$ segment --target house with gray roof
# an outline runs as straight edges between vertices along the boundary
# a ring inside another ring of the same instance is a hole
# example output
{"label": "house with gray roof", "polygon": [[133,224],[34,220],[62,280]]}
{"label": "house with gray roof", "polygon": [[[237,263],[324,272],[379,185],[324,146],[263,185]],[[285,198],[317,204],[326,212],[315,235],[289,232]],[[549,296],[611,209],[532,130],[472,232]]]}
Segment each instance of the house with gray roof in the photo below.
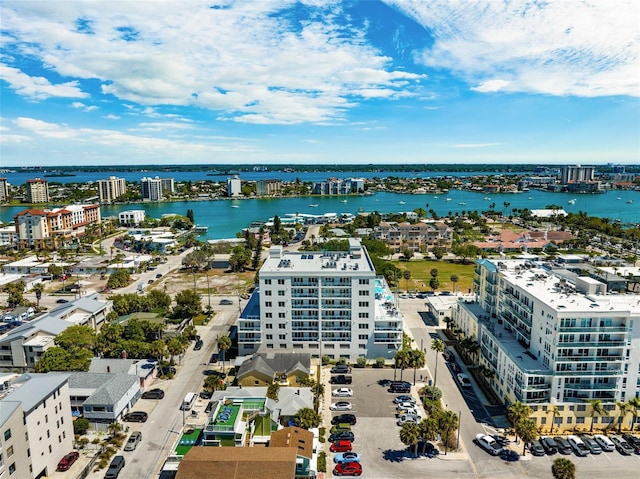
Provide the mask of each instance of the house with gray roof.
{"label": "house with gray roof", "polygon": [[71,400],[71,408],[75,416],[81,415],[88,420],[98,430],[105,430],[109,424],[119,419],[130,410],[140,397],[141,393],[139,380],[136,375],[121,373],[102,373],[78,372],[69,376],[69,388]]}
{"label": "house with gray roof", "polygon": [[311,372],[311,355],[308,353],[293,353],[288,351],[278,352],[273,352],[257,353],[246,358],[239,367],[237,374],[237,381],[239,385],[246,386],[267,386],[275,381],[282,386],[296,385],[300,384],[301,380],[308,378]]}
{"label": "house with gray roof", "polygon": [[151,384],[158,375],[158,361],[149,359],[133,359],[111,358],[105,358],[93,357],[91,361],[88,372],[91,373],[120,373],[138,376],[140,383],[140,387],[144,388]]}

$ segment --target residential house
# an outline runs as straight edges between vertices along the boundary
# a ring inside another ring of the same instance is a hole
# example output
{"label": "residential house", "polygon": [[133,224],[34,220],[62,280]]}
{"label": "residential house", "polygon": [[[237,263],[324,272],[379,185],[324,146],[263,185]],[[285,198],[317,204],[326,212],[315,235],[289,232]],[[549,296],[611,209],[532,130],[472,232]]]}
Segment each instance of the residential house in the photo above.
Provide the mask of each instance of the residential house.
{"label": "residential house", "polygon": [[314,435],[311,431],[294,426],[288,426],[272,433],[269,448],[274,448],[287,447],[295,449],[297,454],[296,463],[296,471],[295,475],[296,479],[302,479],[316,476],[316,472],[313,467],[315,463],[313,462],[314,454]]}
{"label": "residential house", "polygon": [[240,366],[236,375],[238,385],[247,386],[267,386],[274,382],[278,383],[283,386],[299,385],[303,379],[308,379],[311,372],[311,355],[308,353],[280,352],[271,352],[257,353],[245,360]]}

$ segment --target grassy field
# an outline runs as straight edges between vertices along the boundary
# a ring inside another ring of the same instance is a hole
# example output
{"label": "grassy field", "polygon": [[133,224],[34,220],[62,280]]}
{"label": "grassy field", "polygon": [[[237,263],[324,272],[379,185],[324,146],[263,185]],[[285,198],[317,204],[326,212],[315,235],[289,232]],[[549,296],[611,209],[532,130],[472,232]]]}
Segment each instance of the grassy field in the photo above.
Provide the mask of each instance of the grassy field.
{"label": "grassy field", "polygon": [[444,290],[453,291],[454,287],[454,283],[450,281],[450,277],[454,275],[458,276],[458,281],[456,285],[456,291],[460,291],[466,294],[472,288],[474,273],[475,263],[467,264],[462,264],[443,261],[425,261],[419,260],[410,262],[402,261],[394,261],[393,264],[401,270],[407,270],[411,271],[411,277],[408,281],[403,278],[399,280],[399,288],[409,291],[430,291],[429,282],[431,278],[430,271],[434,268],[438,270],[438,278],[440,285],[439,290]]}

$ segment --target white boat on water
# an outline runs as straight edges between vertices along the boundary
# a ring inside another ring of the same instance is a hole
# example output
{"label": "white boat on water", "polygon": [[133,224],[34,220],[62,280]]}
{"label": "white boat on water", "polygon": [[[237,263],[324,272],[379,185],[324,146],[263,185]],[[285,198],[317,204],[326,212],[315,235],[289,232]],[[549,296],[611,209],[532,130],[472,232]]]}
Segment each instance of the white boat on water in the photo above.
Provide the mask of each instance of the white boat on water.
{"label": "white boat on water", "polygon": [[404,201],[399,201],[399,204],[402,205],[406,204],[406,202]]}
{"label": "white boat on water", "polygon": [[626,203],[631,204],[633,203],[633,200],[630,199],[626,201]]}
{"label": "white boat on water", "polygon": [[445,201],[451,201],[451,198],[447,198],[449,197],[445,198]]}
{"label": "white boat on water", "polygon": [[576,203],[576,199],[572,199],[567,202],[572,205]]}
{"label": "white boat on water", "polygon": [[239,208],[239,205],[231,205],[231,208]]}
{"label": "white boat on water", "polygon": [[466,202],[460,202],[457,204],[462,205],[466,205]]}
{"label": "white boat on water", "polygon": [[489,201],[492,199],[489,197],[485,197],[482,199]]}
{"label": "white boat on water", "polygon": [[316,208],[314,207],[318,207],[318,204],[309,204],[309,207]]}
{"label": "white boat on water", "polygon": [[345,199],[341,200],[341,203],[347,203],[347,201],[348,200]]}

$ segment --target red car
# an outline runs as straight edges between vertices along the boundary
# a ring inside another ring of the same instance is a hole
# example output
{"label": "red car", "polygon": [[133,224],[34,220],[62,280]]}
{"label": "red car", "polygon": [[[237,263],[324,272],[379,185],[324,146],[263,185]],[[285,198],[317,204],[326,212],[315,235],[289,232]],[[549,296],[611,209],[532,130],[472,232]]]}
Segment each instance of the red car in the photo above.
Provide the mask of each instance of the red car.
{"label": "red car", "polygon": [[350,441],[344,440],[340,440],[333,442],[330,447],[330,451],[333,452],[350,452],[352,449],[352,444]]}
{"label": "red car", "polygon": [[360,463],[356,462],[349,462],[345,463],[341,463],[336,465],[332,473],[336,476],[357,476],[361,475],[362,471],[362,467]]}
{"label": "red car", "polygon": [[57,469],[59,471],[66,471],[70,469],[70,468],[76,461],[79,457],[79,452],[71,452],[63,457],[58,464]]}

